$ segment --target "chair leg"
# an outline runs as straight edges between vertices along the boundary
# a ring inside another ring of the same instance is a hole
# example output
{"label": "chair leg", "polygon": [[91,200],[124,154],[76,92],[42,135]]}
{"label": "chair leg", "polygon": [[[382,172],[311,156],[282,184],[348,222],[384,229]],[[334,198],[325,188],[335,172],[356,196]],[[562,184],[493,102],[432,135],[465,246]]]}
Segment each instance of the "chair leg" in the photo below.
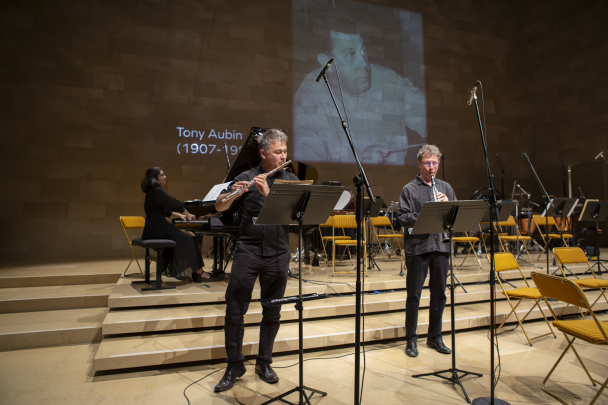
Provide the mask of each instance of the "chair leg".
{"label": "chair leg", "polygon": [[165,248],[158,248],[160,249],[155,249],[156,253],[156,278],[154,287],[146,287],[141,289],[141,291],[163,290],[168,289],[176,289],[176,286],[162,286],[162,277],[163,265],[162,252]]}
{"label": "chair leg", "polygon": [[564,404],[569,405],[565,400],[558,396],[558,395],[551,392],[545,388],[545,385],[547,381],[554,371],[571,346],[575,338],[573,338],[572,343],[568,338],[567,336],[564,332],[564,335],[568,341],[568,345],[567,346],[558,359],[541,384],[541,387],[544,392],[548,394],[557,399]]}
{"label": "chair leg", "polygon": [[142,270],[137,258],[137,256],[136,256],[140,248],[141,247],[137,247],[137,248],[134,252],[132,246],[130,246],[132,251],[133,255],[131,259],[124,272],[123,273],[123,277],[127,275],[126,274],[129,268],[133,261],[134,259],[137,264],[139,269],[142,276],[145,277],[144,271]]}
{"label": "chair leg", "polygon": [[608,378],[607,378],[599,390],[590,403],[590,405],[594,405],[608,384]]}
{"label": "chair leg", "polygon": [[[593,386],[597,386],[595,384],[600,382],[592,378],[590,374],[579,355],[575,348],[573,344],[575,339],[577,338],[573,337],[571,346],[573,351],[579,362],[585,371]],[[568,339],[567,337],[566,335],[566,339]]]}

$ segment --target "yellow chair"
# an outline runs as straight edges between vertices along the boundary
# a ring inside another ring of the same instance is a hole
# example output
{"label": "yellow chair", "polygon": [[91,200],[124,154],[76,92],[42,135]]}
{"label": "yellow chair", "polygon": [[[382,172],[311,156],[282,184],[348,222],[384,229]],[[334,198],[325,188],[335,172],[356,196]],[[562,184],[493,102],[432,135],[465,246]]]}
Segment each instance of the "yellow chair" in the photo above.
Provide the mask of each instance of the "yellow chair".
{"label": "yellow chair", "polygon": [[[502,251],[506,253],[506,246],[508,242],[512,242],[517,243],[518,241],[522,242],[522,245],[526,253],[530,260],[530,263],[533,263],[532,259],[527,248],[527,244],[532,238],[529,236],[522,236],[517,228],[517,235],[511,235],[499,234],[499,239],[501,246]],[[505,221],[498,222],[497,226],[501,228],[504,227],[514,227],[517,225],[515,220],[513,216],[509,216],[509,218]]]}
{"label": "yellow chair", "polygon": [[[569,404],[563,398],[545,388],[545,384],[567,352],[571,348],[593,385],[602,384],[600,388],[589,405],[595,404],[608,384],[608,378],[602,383],[592,378],[574,346],[574,342],[577,338],[593,345],[608,346],[608,323],[599,321],[594,314],[590,304],[580,287],[572,280],[561,277],[533,272],[532,279],[542,294],[546,304],[552,313],[555,319],[558,319],[546,298],[562,301],[570,305],[576,306],[581,310],[587,310],[592,319],[574,320],[559,320],[553,321],[553,325],[564,334],[568,344],[541,384],[543,391],[565,404]],[[571,341],[568,335],[573,336]]]}
{"label": "yellow chair", "polygon": [[468,232],[465,232],[465,236],[453,236],[452,241],[454,245],[460,242],[469,243],[470,248],[462,261],[459,265],[455,263],[455,256],[452,257],[453,261],[457,268],[461,268],[468,257],[471,251],[473,251],[475,257],[481,270],[482,268],[481,263],[476,251],[475,250],[475,244],[480,243],[480,239],[477,237],[473,237],[469,236]]}
{"label": "yellow chair", "polygon": [[[390,259],[390,254],[386,251],[380,247],[380,246],[386,244],[387,240],[392,241],[396,241],[396,246],[400,249],[402,249],[401,245],[401,241],[403,238],[403,234],[395,232],[391,222],[389,218],[385,216],[379,216],[377,217],[373,217],[371,218],[373,233],[374,231],[375,236],[379,243],[378,250],[385,252],[388,258],[386,260]],[[376,228],[383,228],[383,233],[379,233],[380,229],[376,230]]]}
{"label": "yellow chair", "polygon": [[[549,245],[553,240],[560,239],[562,240],[565,246],[567,246],[566,240],[569,240],[573,238],[573,234],[565,233],[561,234],[558,232],[554,232],[553,227],[557,227],[554,217],[544,217],[541,215],[533,215],[533,220],[541,236],[542,240],[545,245],[543,251],[541,251],[537,259],[538,260],[549,246]],[[546,227],[548,222],[549,234],[547,235],[545,230],[541,227]]]}
{"label": "yellow chair", "polygon": [[319,224],[319,234],[321,238],[324,256],[327,264],[329,264],[328,257],[326,249],[327,244],[331,241],[332,245],[334,240],[348,240],[352,239],[348,236],[335,236],[332,232],[332,236],[323,236],[321,228],[327,228],[331,227],[333,230],[333,216],[330,216],[324,224]]}
{"label": "yellow chair", "polygon": [[553,251],[556,260],[564,278],[566,277],[564,270],[567,264],[585,263],[594,278],[572,279],[573,282],[582,288],[595,289],[599,289],[600,293],[591,306],[592,307],[596,304],[599,299],[603,296],[608,305],[608,300],[606,297],[605,293],[608,288],[608,280],[598,279],[589,263],[585,253],[581,248],[575,247],[567,247],[563,248],[554,248]]}
{"label": "yellow chair", "polygon": [[[539,304],[543,297],[538,289],[530,287],[514,256],[510,253],[496,253],[494,264],[497,277],[504,295],[506,296],[508,302],[512,309],[501,324],[496,330],[497,335],[502,327],[507,321],[512,312],[517,319],[518,323],[514,328],[504,331],[506,332],[515,330],[520,325],[530,346],[532,346],[531,341],[551,334],[555,337],[556,336],[543,311]],[[524,328],[523,323],[529,314],[537,307],[541,313],[551,332],[534,337],[531,340]],[[501,279],[498,275],[501,271],[506,271],[510,270],[518,270],[527,286],[513,289],[506,290]],[[517,308],[525,298],[536,302],[521,320],[516,311]],[[514,307],[511,298],[519,300]]]}
{"label": "yellow chair", "polygon": [[121,216],[120,221],[126,236],[129,246],[133,254],[131,260],[123,273],[124,277],[133,260],[135,260],[141,272],[142,276],[144,276],[144,273],[138,261],[137,256],[137,252],[139,251],[139,247],[135,249],[128,235],[127,230],[132,230],[139,229],[143,230],[145,225],[145,218],[140,216]]}
{"label": "yellow chair", "polygon": [[[335,271],[336,253],[336,246],[342,246],[346,248],[342,255],[341,259],[351,246],[357,247],[357,239],[350,239],[348,240],[333,240],[332,249],[332,277],[337,274],[356,274],[356,271]],[[335,236],[335,229],[342,229],[344,234],[344,229],[356,229],[357,225],[355,215],[337,215],[333,217],[332,236]],[[361,259],[365,260],[366,250],[365,225],[363,227],[362,243],[364,247],[364,257]],[[365,275],[367,275],[367,267],[365,270]],[[350,250],[349,255],[350,257]],[[352,255],[351,260],[352,262]]]}

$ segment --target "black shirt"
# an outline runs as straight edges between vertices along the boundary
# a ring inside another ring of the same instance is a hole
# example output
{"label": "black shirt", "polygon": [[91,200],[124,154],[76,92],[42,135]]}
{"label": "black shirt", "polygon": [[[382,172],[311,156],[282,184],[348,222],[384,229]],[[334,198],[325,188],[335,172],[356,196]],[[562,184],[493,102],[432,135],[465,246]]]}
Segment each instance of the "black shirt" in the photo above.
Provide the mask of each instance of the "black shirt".
{"label": "black shirt", "polygon": [[[404,246],[406,255],[418,255],[436,251],[450,253],[450,248],[449,243],[443,243],[441,234],[427,234],[409,235],[408,228],[413,228],[424,203],[428,201],[433,201],[432,187],[425,183],[418,173],[414,180],[404,186],[400,196],[398,211],[398,219],[404,228]],[[446,182],[436,179],[436,185],[438,192],[445,194],[450,201],[455,201],[456,197],[452,187]]]}
{"label": "black shirt", "polygon": [[[250,252],[259,256],[276,256],[284,253],[289,250],[289,236],[288,232],[289,226],[267,225],[254,225],[252,218],[257,217],[266,199],[259,191],[255,185],[252,185],[248,191],[234,201],[233,204],[239,204],[238,212],[240,218],[239,231],[237,241]],[[265,172],[261,164],[257,167],[249,170],[242,173],[235,178],[233,182],[246,181],[251,181],[255,177]],[[281,169],[274,176],[265,178],[270,189],[276,179],[287,180],[299,180],[294,174]],[[222,191],[222,193],[230,192],[230,187]]]}

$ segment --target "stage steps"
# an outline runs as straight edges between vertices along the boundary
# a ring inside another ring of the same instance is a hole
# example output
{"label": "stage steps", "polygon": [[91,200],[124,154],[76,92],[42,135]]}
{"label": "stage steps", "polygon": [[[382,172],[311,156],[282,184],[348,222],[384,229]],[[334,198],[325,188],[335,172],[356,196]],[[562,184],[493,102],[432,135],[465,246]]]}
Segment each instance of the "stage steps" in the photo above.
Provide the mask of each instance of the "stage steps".
{"label": "stage steps", "polygon": [[[130,285],[130,278],[119,280],[108,301],[109,311],[103,323],[103,338],[95,358],[95,370],[99,371],[207,360],[222,361],[225,357],[223,328],[225,281],[212,281],[196,284],[181,282],[166,282],[177,286],[174,290],[140,292],[142,285]],[[322,268],[304,274],[304,293],[338,293],[344,296],[305,302],[305,344],[307,348],[317,349],[338,345],[354,344],[355,282],[354,277],[328,277]],[[366,340],[383,340],[404,337],[405,279],[394,268],[388,271],[376,272],[364,280],[364,288],[367,293],[380,292],[365,295]],[[489,325],[489,283],[475,284],[489,279],[488,270],[457,270],[456,275],[469,291],[467,295],[459,285],[455,290],[457,331]],[[297,313],[292,304],[282,306],[282,326],[274,348],[277,354],[297,350]],[[245,355],[256,353],[261,313],[259,284],[253,290],[253,300],[245,320],[247,325],[244,348]],[[422,295],[420,315],[419,334],[427,334],[429,291],[426,287]],[[498,323],[511,310],[497,286]],[[510,281],[517,287],[526,286],[518,270],[500,273],[503,278]],[[290,278],[285,296],[297,295],[297,280]],[[524,301],[517,310],[523,316],[531,306],[532,302]],[[449,305],[444,312],[444,331],[449,331]],[[578,266],[571,269],[581,277],[587,267]],[[534,320],[542,318],[536,309],[527,319]],[[523,269],[526,277],[533,271],[545,271],[528,267]],[[602,302],[597,304],[596,310],[608,309],[608,304]],[[523,333],[515,331],[521,334],[522,344],[527,344]],[[516,322],[512,315],[509,322]],[[589,292],[591,298],[597,293]]]}
{"label": "stage steps", "polygon": [[3,262],[0,271],[0,350],[10,350],[48,346],[90,343],[102,341],[101,325],[108,311],[107,305],[108,299],[129,260],[110,260],[98,262],[31,262],[12,264]]}
{"label": "stage steps", "polygon": [[60,310],[65,309],[107,307],[108,298],[116,284],[86,284],[84,285],[70,285],[54,286],[7,288],[0,289],[0,313],[10,313],[40,311]]}
{"label": "stage steps", "polygon": [[[222,361],[226,355],[224,347],[224,331],[220,328],[160,334],[149,334],[129,336],[104,337],[95,356],[94,367],[96,371],[164,365],[197,361],[214,360]],[[355,340],[355,317],[306,320],[304,328],[304,348],[309,349],[316,349],[353,344]],[[366,315],[364,332],[365,342],[378,341],[404,337],[404,311]],[[462,330],[489,325],[489,303],[472,303],[456,307],[456,330]],[[274,354],[289,352],[298,350],[298,322],[286,322],[281,325],[274,347]],[[243,352],[246,356],[258,354],[259,326],[245,328]],[[427,333],[428,325],[428,309],[420,309],[418,332],[421,336]],[[497,319],[500,323],[511,309],[505,300],[497,302]],[[446,307],[443,323],[443,330],[447,332],[450,328],[450,309]],[[526,301],[519,306],[517,313],[523,316],[532,306],[531,302]],[[536,309],[528,316],[529,320],[541,318],[540,311]],[[596,304],[598,311],[608,309],[608,305],[604,302]],[[518,328],[514,333],[521,334],[521,345],[528,345],[525,337]],[[575,313],[576,309],[568,306],[565,313]],[[556,303],[553,309],[560,309],[566,305]]]}
{"label": "stage steps", "polygon": [[37,347],[99,342],[102,338],[101,325],[107,313],[107,308],[85,308],[83,309],[73,309],[1,314],[0,315],[0,350],[10,350]]}
{"label": "stage steps", "polygon": [[[214,327],[224,325],[225,303],[213,303],[212,304],[181,306],[110,310],[103,323],[103,335],[139,333]],[[353,292],[347,295],[317,300],[306,301],[304,305],[304,315],[305,319],[345,316],[354,316],[356,299]],[[393,311],[404,311],[406,291],[397,291],[386,293],[365,293],[365,312],[370,313]],[[488,285],[466,285],[468,293],[464,293],[461,287],[457,288],[455,296],[457,304],[490,300]],[[255,301],[250,304],[249,309],[245,317],[245,324],[259,323],[262,318],[262,307],[260,301]],[[293,304],[287,304],[282,306],[281,315],[281,322],[298,320],[298,314]],[[421,307],[428,307],[430,298],[429,291],[424,289],[420,303]],[[525,286],[524,281],[518,280],[516,286]],[[329,292],[329,288],[325,287],[320,293]],[[502,295],[497,291],[497,297],[502,299]],[[449,289],[446,293],[449,303]]]}
{"label": "stage steps", "polygon": [[[130,285],[132,278],[122,278],[108,298],[108,308],[124,308],[162,306],[224,302],[226,283],[219,281],[201,283],[210,287],[203,287],[199,284],[184,282],[169,281],[164,284],[176,286],[175,290],[148,291],[142,292],[143,284]],[[304,275],[303,280],[313,279],[303,283],[303,294],[331,292],[342,293],[355,292],[356,285],[352,276],[347,278],[348,282],[344,282],[346,276],[338,276],[322,280],[315,280],[315,276]],[[391,270],[380,272],[370,270],[376,274],[371,275],[363,280],[363,290],[370,291],[402,290],[406,288],[406,279],[398,275],[399,271]],[[489,281],[489,272],[478,270],[460,270],[455,273],[462,284],[471,284]],[[285,296],[298,295],[298,282],[294,279],[289,279]],[[508,280],[522,279],[520,273],[516,270],[501,272],[501,278]],[[259,285],[256,285],[252,295],[253,300],[260,299]],[[530,278],[531,271],[545,271],[532,268],[522,269],[525,277]],[[577,274],[583,273],[586,268],[578,267],[571,269]],[[424,285],[428,286],[428,277]],[[332,286],[329,292],[327,285]],[[385,278],[378,281],[378,277]]]}

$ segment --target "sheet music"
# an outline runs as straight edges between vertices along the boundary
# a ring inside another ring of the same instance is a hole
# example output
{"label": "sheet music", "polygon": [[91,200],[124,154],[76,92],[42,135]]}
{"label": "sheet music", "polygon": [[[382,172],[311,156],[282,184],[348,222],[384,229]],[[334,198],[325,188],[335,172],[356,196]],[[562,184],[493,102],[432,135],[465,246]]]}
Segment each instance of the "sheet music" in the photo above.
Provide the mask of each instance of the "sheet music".
{"label": "sheet music", "polygon": [[231,182],[226,182],[228,183],[224,183],[213,186],[212,188],[205,197],[204,196],[203,202],[215,202],[223,190],[227,188],[229,184],[233,183]]}

